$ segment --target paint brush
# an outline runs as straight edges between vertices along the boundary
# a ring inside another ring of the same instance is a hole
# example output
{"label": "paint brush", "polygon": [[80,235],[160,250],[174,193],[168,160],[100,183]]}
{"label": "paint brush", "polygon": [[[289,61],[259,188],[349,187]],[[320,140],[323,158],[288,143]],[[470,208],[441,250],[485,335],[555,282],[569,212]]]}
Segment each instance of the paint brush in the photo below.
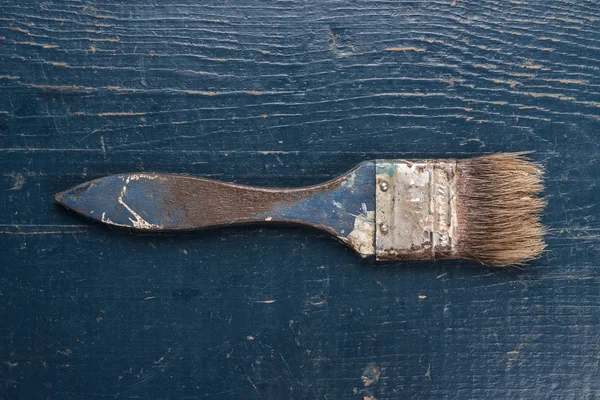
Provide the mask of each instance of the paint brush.
{"label": "paint brush", "polygon": [[243,224],[291,224],[308,226],[328,232],[364,257],[373,256],[380,260],[471,258],[485,264],[501,266],[523,264],[538,257],[545,247],[543,239],[544,229],[539,219],[545,202],[538,196],[542,189],[541,168],[523,153],[502,153],[467,159],[381,160],[363,162],[345,174],[322,184],[299,188],[261,188],[175,174],[134,173],[114,175],[87,182],[55,195],[56,202],[82,215],[107,224],[143,231],[182,231]]}

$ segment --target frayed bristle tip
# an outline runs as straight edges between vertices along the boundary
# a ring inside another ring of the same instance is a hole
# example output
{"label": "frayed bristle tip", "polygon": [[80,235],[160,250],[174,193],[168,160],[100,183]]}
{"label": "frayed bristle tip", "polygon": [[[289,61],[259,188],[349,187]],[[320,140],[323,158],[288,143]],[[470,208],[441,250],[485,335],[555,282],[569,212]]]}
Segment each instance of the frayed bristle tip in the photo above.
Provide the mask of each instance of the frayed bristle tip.
{"label": "frayed bristle tip", "polygon": [[545,230],[540,220],[545,201],[539,195],[543,189],[541,166],[533,162],[523,153],[504,153],[458,161],[457,169],[458,177],[457,183],[458,207],[458,251],[461,256],[474,259],[486,264],[501,266],[521,265],[539,257],[546,246],[543,239]]}

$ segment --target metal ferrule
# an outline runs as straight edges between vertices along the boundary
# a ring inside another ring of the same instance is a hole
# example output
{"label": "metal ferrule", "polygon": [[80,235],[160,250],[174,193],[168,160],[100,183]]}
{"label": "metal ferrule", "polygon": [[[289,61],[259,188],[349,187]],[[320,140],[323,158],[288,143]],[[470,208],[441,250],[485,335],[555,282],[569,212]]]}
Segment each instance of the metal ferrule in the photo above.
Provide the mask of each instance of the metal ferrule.
{"label": "metal ferrule", "polygon": [[378,260],[451,258],[456,255],[457,232],[456,197],[456,160],[376,160],[376,171],[375,254]]}

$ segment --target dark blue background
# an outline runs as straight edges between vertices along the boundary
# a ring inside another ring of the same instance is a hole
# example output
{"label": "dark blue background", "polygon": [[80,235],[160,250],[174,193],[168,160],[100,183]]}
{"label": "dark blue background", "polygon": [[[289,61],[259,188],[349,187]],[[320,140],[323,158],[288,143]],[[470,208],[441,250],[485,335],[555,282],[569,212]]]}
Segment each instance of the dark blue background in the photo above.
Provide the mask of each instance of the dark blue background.
{"label": "dark blue background", "polygon": [[[0,5],[0,398],[14,399],[170,398],[255,399],[591,399],[600,397],[600,284],[599,249],[600,2],[571,0],[309,1],[67,1],[3,0]],[[383,263],[363,260],[327,235],[301,228],[239,228],[179,235],[134,236],[91,224],[51,203],[53,193],[103,175],[135,171],[174,172],[265,186],[299,186],[325,181],[370,158],[466,157],[496,152],[531,150],[546,169],[548,253],[522,271],[487,268],[468,261]]]}

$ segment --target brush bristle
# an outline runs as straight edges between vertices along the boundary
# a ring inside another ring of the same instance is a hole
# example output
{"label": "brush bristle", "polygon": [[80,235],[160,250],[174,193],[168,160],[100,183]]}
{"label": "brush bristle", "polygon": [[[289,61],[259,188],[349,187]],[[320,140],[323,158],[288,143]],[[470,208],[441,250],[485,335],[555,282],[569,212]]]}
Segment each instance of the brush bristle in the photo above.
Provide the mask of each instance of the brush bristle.
{"label": "brush bristle", "polygon": [[537,195],[543,190],[541,166],[531,161],[524,153],[505,153],[462,160],[458,161],[458,239],[457,248],[461,256],[474,259],[486,264],[501,266],[521,265],[540,256],[546,245],[543,240],[545,230],[539,219],[546,202]]}

